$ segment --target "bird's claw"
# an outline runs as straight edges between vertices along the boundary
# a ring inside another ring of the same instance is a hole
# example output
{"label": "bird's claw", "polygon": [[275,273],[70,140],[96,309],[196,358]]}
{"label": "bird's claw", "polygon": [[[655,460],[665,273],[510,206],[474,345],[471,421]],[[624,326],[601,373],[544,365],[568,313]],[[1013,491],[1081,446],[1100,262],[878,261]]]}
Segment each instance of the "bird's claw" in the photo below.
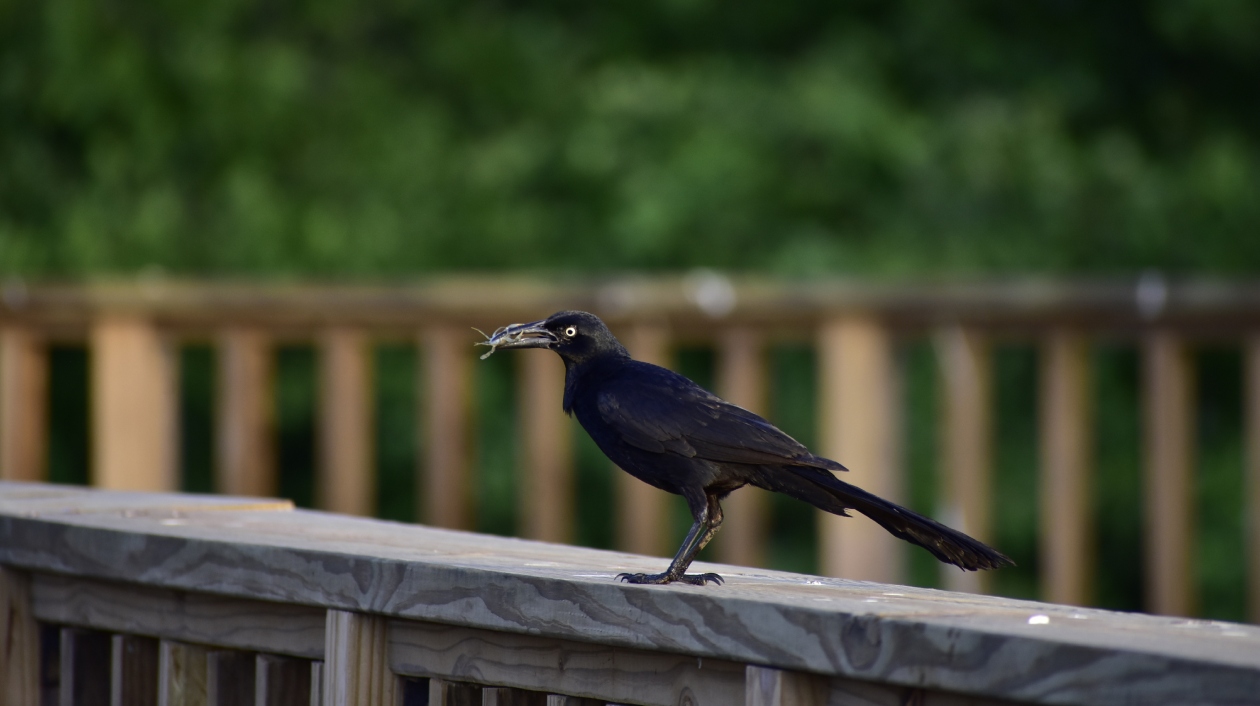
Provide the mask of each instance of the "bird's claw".
{"label": "bird's claw", "polygon": [[656,574],[632,573],[621,573],[616,576],[617,580],[628,583],[644,585],[663,585],[675,582],[679,582],[699,586],[703,586],[710,582],[720,585],[724,583],[724,579],[716,573],[693,574],[683,574],[674,578],[667,573]]}

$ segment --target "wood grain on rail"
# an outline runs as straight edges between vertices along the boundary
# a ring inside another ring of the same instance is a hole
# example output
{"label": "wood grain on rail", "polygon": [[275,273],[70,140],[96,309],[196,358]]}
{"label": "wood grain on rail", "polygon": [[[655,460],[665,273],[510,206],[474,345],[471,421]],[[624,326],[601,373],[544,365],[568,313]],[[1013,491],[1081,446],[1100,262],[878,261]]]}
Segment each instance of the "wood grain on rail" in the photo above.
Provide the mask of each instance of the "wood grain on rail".
{"label": "wood grain on rail", "polygon": [[699,659],[682,655],[604,647],[596,644],[426,623],[395,621],[390,628],[391,668],[398,674],[493,685],[509,685],[523,689],[654,706],[675,706],[689,698],[692,706],[722,706],[742,702],[744,691],[743,665],[723,660]]}
{"label": "wood grain on rail", "polygon": [[322,660],[325,648],[325,610],[311,606],[252,600],[244,598],[183,592],[149,586],[71,577],[55,574],[37,574],[35,578],[34,615],[43,622],[84,626],[99,630],[141,635],[238,650],[260,651]]}
{"label": "wood grain on rail", "polygon": [[[24,515],[8,504],[0,513],[0,564],[34,572],[131,583],[156,588],[352,611],[477,629],[809,672],[870,682],[1018,701],[1089,704],[1248,703],[1260,699],[1260,627],[1120,613],[1008,599],[713,565],[729,580],[723,587],[633,586],[613,581],[615,572],[652,570],[658,559],[306,511],[180,511],[177,524],[154,510]],[[0,483],[0,496],[30,489],[32,484]]]}

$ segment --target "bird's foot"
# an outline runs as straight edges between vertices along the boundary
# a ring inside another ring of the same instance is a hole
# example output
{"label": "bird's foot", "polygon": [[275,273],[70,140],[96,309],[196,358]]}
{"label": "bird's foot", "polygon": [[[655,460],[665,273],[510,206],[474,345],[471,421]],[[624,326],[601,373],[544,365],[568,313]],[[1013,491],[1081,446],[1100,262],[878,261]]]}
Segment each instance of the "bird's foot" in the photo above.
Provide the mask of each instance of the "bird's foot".
{"label": "bird's foot", "polygon": [[658,574],[630,573],[619,573],[616,578],[621,581],[633,584],[665,585],[674,582],[679,582],[698,586],[702,586],[709,582],[721,585],[725,581],[721,576],[715,573],[693,574],[684,574],[677,576],[672,576],[667,572]]}

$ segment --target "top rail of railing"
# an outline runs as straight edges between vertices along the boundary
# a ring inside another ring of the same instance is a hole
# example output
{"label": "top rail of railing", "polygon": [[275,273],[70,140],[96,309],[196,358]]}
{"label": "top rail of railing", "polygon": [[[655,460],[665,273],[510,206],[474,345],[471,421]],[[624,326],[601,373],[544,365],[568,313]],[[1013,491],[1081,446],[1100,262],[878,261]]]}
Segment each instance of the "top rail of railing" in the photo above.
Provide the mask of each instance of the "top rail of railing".
{"label": "top rail of railing", "polygon": [[865,582],[711,565],[728,579],[724,586],[632,586],[615,581],[616,572],[659,569],[660,559],[292,509],[284,501],[107,491],[38,484],[0,482],[0,564],[10,568],[183,591],[352,611],[487,630],[732,661],[903,686],[1039,703],[1253,703],[1260,699],[1260,628],[1219,622],[1138,615]]}
{"label": "top rail of railing", "polygon": [[237,282],[187,282],[161,279],[73,284],[25,284],[17,280],[0,284],[0,323],[27,323],[55,334],[76,335],[102,314],[141,315],[173,329],[206,330],[229,325],[258,325],[277,330],[298,330],[345,323],[385,330],[403,330],[426,324],[494,325],[537,317],[562,308],[585,308],[615,323],[625,320],[657,319],[699,330],[738,322],[786,332],[805,332],[823,319],[849,315],[873,316],[894,327],[922,328],[955,323],[1003,329],[1033,329],[1056,326],[1125,331],[1160,326],[1207,334],[1230,333],[1260,324],[1260,282],[1170,281],[1150,276],[1128,281],[1030,279],[960,283],[893,283],[852,280],[786,281],[705,273],[684,276],[611,277],[597,281],[508,276],[444,277],[408,284],[364,285],[265,284]]}

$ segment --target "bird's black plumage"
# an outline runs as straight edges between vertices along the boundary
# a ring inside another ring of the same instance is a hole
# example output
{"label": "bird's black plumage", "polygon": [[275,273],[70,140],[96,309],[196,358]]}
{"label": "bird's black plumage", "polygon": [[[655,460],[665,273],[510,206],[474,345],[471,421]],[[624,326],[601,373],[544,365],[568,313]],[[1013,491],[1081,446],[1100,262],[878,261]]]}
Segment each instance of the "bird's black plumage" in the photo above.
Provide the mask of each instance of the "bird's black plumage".
{"label": "bird's black plumage", "polygon": [[971,571],[1013,564],[1007,557],[973,538],[838,479],[833,472],[846,470],[840,463],[818,456],[761,417],[717,397],[683,376],[661,367],[634,360],[598,318],[586,312],[564,311],[543,321],[503,328],[485,343],[495,348],[547,348],[559,353],[566,367],[564,411],[574,415],[603,452],[620,468],[653,486],[685,497],[695,522],[666,573],[621,575],[621,579],[636,583],[703,582],[722,580],[715,574],[684,574],[697,552],[714,536],[723,519],[719,500],[746,484],[792,496],[829,512],[847,516],[850,509],[861,512],[900,538],[923,547],[941,560]]}

